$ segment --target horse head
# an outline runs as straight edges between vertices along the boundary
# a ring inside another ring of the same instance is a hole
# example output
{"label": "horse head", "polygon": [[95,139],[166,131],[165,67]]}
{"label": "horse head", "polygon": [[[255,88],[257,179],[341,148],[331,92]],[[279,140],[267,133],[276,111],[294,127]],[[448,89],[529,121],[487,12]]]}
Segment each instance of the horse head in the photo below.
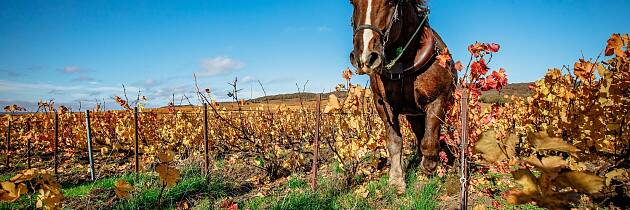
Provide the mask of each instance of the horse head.
{"label": "horse head", "polygon": [[[352,19],[352,24],[354,32],[353,39],[354,48],[350,55],[350,60],[352,64],[357,70],[357,74],[371,74],[375,70],[383,67],[387,61],[386,52],[392,51],[387,47],[399,41],[405,31],[403,24],[403,14],[413,14],[413,17],[417,17],[417,10],[416,4],[421,4],[416,0],[350,0],[354,9]],[[411,23],[416,22],[417,18],[412,18]],[[405,23],[409,25],[414,24]]]}

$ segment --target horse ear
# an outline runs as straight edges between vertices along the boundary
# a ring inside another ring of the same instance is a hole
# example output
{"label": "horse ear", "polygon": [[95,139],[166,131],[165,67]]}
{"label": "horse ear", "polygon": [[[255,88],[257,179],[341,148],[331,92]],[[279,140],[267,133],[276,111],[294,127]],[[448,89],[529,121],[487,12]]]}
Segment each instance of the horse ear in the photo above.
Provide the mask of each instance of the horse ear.
{"label": "horse ear", "polygon": [[351,17],[351,20],[350,20],[352,28],[354,29],[355,28],[354,17]]}

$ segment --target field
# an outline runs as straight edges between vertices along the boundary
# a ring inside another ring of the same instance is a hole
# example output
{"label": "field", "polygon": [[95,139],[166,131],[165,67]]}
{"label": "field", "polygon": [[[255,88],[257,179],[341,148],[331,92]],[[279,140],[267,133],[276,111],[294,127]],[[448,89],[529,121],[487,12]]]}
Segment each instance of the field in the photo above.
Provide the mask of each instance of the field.
{"label": "field", "polygon": [[322,94],[321,109],[317,110],[316,94],[304,93],[270,96],[249,101],[239,100],[237,92],[231,92],[234,102],[214,102],[209,92],[198,91],[199,100],[206,102],[208,106],[167,106],[159,108],[144,108],[144,96],[132,101],[116,97],[121,110],[91,110],[89,114],[57,106],[51,101],[41,103],[38,113],[25,113],[19,105],[6,107],[0,128],[3,132],[0,180],[0,209],[342,209],[458,209],[460,200],[459,145],[462,126],[460,103],[468,104],[468,143],[464,151],[469,169],[468,209],[543,209],[588,208],[627,209],[630,196],[630,115],[630,53],[628,36],[614,34],[610,39],[604,52],[606,60],[578,60],[572,69],[551,69],[545,77],[532,83],[508,85],[504,69],[489,71],[483,58],[499,51],[490,44],[474,43],[471,47],[471,65],[456,63],[463,74],[441,130],[439,165],[436,173],[430,176],[423,175],[417,166],[419,158],[414,155],[415,139],[402,117],[407,190],[398,193],[387,185],[387,154],[383,124],[373,108],[370,90],[352,83],[352,73],[347,70],[335,94]]}

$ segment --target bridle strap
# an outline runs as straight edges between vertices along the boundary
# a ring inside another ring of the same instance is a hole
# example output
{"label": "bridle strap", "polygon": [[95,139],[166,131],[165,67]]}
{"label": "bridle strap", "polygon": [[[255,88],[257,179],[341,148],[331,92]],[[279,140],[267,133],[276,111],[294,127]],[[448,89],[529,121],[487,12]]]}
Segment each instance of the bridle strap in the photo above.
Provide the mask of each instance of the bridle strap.
{"label": "bridle strap", "polygon": [[380,36],[382,41],[385,37],[383,36],[385,36],[382,30],[377,27],[373,25],[364,24],[366,25],[361,25],[356,28],[354,32],[354,34],[356,34],[361,31],[364,30],[371,30],[377,32]]}
{"label": "bridle strap", "polygon": [[392,15],[390,22],[391,24],[387,27],[385,32],[379,28],[375,26],[370,24],[366,24],[360,25],[355,28],[353,32],[355,36],[361,31],[366,30],[370,30],[375,32],[379,34],[380,36],[380,41],[384,46],[389,38],[389,32],[394,23],[394,22],[398,20],[399,10],[400,5],[402,1],[400,1],[396,3],[395,11],[394,15]]}
{"label": "bridle strap", "polygon": [[[410,73],[415,72],[415,70],[422,68],[439,52],[434,39],[432,29],[427,25],[427,21],[429,14],[429,10],[425,8],[421,8],[420,14],[418,14],[420,22],[414,33],[394,59],[384,65],[378,72],[383,75],[389,75],[390,79],[395,80],[399,80],[403,76]],[[422,40],[424,45],[417,53],[417,54],[412,65],[406,68],[402,68],[402,65],[399,60],[409,47],[411,43],[415,40],[419,33],[423,33],[427,40]],[[367,24],[357,26],[354,30],[354,35],[364,30],[370,30],[379,34],[381,42],[384,46],[389,38],[389,32],[395,21],[398,21],[399,7],[402,1],[399,1],[396,6],[395,13],[390,21],[391,24],[386,28],[387,34],[377,27],[373,25]]]}

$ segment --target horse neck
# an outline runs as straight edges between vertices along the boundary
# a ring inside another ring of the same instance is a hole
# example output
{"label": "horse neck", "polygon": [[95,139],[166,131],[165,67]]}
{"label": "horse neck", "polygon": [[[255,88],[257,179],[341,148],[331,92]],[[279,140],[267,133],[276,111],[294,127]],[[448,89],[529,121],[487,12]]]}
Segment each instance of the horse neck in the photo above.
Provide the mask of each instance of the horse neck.
{"label": "horse neck", "polygon": [[[402,11],[402,15],[399,20],[402,21],[402,25],[400,33],[398,39],[389,46],[386,47],[386,51],[393,52],[389,54],[391,55],[395,54],[397,48],[401,48],[405,46],[409,41],[412,37],[414,33],[417,29],[420,22],[415,6],[409,1],[404,6]],[[414,59],[415,55],[415,49],[418,49],[419,41],[422,37],[422,33],[419,33],[413,40],[403,56],[402,60]]]}

